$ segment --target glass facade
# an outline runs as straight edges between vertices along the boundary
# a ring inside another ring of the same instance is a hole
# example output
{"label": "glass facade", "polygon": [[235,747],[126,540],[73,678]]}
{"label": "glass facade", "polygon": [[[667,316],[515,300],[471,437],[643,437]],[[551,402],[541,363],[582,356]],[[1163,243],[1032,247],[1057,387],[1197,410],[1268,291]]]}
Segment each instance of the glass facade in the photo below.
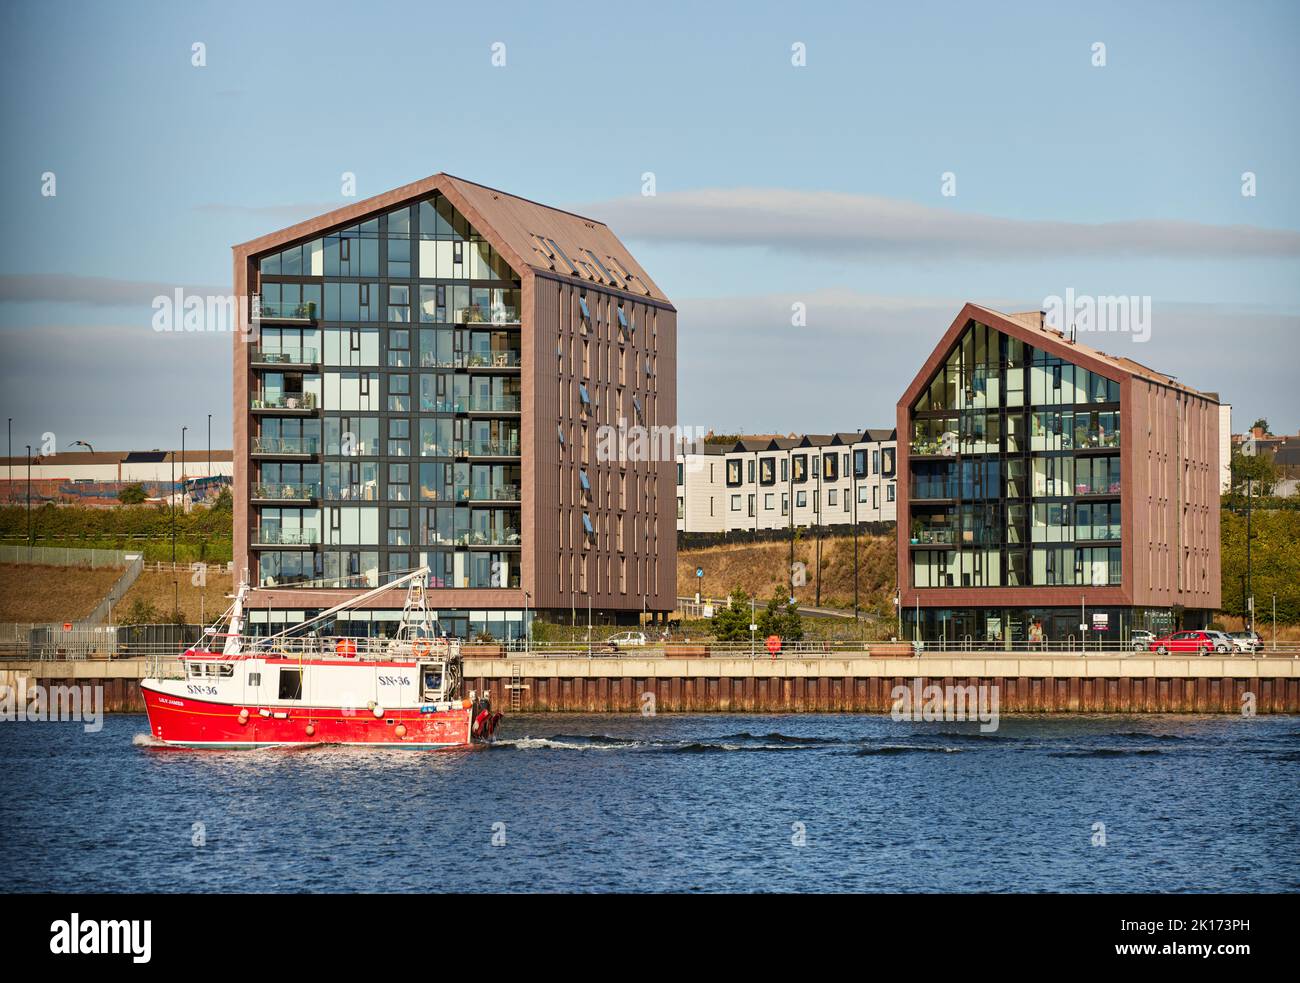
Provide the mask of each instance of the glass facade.
{"label": "glass facade", "polygon": [[973,323],[911,407],[909,521],[911,586],[918,588],[974,588],[1040,586],[1116,586],[1121,583],[1123,546],[1120,533],[1120,384],[985,325]]}
{"label": "glass facade", "polygon": [[519,587],[521,549],[520,486],[520,279],[493,247],[438,193],[425,199],[259,258],[259,291],[253,306],[259,329],[251,361],[255,377],[252,395],[252,561],[261,586],[371,587],[422,564],[432,567],[431,588]]}

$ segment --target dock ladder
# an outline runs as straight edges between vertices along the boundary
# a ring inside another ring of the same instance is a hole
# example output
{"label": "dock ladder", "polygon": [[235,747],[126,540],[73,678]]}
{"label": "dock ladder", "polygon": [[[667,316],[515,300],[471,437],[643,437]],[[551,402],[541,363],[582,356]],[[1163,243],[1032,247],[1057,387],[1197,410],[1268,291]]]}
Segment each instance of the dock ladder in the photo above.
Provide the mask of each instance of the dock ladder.
{"label": "dock ladder", "polygon": [[520,693],[522,688],[520,666],[518,662],[512,663],[510,689],[510,706],[511,710],[516,712],[520,709],[521,701]]}

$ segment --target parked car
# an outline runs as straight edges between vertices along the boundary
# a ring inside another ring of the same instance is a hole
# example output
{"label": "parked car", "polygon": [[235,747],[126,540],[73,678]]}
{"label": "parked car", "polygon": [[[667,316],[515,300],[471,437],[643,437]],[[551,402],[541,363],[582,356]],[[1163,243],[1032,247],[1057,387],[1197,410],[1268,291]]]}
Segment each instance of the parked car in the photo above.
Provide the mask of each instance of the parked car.
{"label": "parked car", "polygon": [[1223,633],[1203,630],[1178,631],[1155,639],[1149,643],[1148,650],[1161,654],[1176,653],[1192,653],[1204,655],[1216,652],[1225,653],[1232,651],[1233,645],[1230,639]]}
{"label": "parked car", "polygon": [[1228,633],[1230,638],[1237,651],[1252,653],[1259,652],[1263,647],[1262,637],[1256,632],[1252,630]]}
{"label": "parked car", "polygon": [[642,647],[646,645],[646,636],[643,632],[637,631],[628,631],[611,636],[607,641],[609,645],[615,649],[634,647]]}
{"label": "parked car", "polygon": [[1131,632],[1130,640],[1133,651],[1147,651],[1150,643],[1155,640],[1156,636],[1153,632],[1143,629],[1136,629]]}

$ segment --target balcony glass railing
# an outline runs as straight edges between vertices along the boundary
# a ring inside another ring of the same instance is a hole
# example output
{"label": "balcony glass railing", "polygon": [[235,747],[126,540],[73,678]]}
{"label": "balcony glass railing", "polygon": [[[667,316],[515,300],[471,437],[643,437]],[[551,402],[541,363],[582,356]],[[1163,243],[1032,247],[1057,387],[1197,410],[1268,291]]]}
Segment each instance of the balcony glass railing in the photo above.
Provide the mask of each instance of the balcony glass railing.
{"label": "balcony glass railing", "polygon": [[464,413],[468,411],[468,401],[464,399],[438,399],[421,395],[419,404],[421,412],[447,414]]}
{"label": "balcony glass railing", "polygon": [[471,394],[469,398],[468,407],[469,412],[519,412],[521,405],[521,397],[517,395],[488,396]]}
{"label": "balcony glass railing", "polygon": [[514,440],[473,440],[462,442],[463,453],[473,456],[519,456],[519,444],[517,439]]}
{"label": "balcony glass railing", "polygon": [[316,408],[316,397],[314,393],[299,393],[277,394],[255,393],[251,398],[251,408],[256,409],[271,409],[312,410]]}
{"label": "balcony glass railing", "polygon": [[312,437],[282,437],[254,436],[252,443],[252,452],[256,454],[289,455],[314,455],[319,453],[320,438]]}
{"label": "balcony glass railing", "polygon": [[1120,448],[1120,431],[1095,431],[1076,429],[1074,433],[1074,448],[1079,449],[1087,449],[1096,448],[1101,449]]}
{"label": "balcony glass railing", "polygon": [[1107,540],[1119,540],[1121,537],[1119,525],[1095,525],[1091,526],[1076,526],[1075,539],[1080,540],[1090,540],[1094,541]]}
{"label": "balcony glass railing", "polygon": [[477,484],[470,486],[463,486],[467,500],[480,501],[518,501],[520,497],[520,489],[518,484]]}
{"label": "balcony glass railing", "polygon": [[275,302],[267,301],[259,299],[261,303],[255,304],[254,312],[264,319],[314,320],[316,316],[317,306],[314,302]]}
{"label": "balcony glass railing", "polygon": [[458,367],[475,368],[505,368],[518,367],[521,363],[521,356],[519,352],[507,350],[489,351],[462,353]]}
{"label": "balcony glass railing", "polygon": [[1112,482],[1102,481],[1082,481],[1076,483],[1074,487],[1074,495],[1088,495],[1121,494],[1121,484],[1117,481]]}
{"label": "balcony glass railing", "polygon": [[506,527],[506,528],[487,530],[472,530],[459,532],[455,539],[456,545],[475,546],[516,546],[521,544],[521,536],[517,529]]}
{"label": "balcony glass railing", "polygon": [[269,482],[260,482],[253,485],[253,498],[267,500],[306,500],[320,497],[320,485],[315,483]]}
{"label": "balcony glass railing", "polygon": [[488,307],[475,305],[463,308],[455,309],[454,314],[455,323],[471,324],[480,323],[503,324],[519,323],[519,312],[517,308],[504,306]]}
{"label": "balcony glass railing", "polygon": [[259,530],[256,540],[256,545],[314,545],[320,542],[319,530],[310,529],[286,529],[274,527],[264,527]]}
{"label": "balcony glass railing", "polygon": [[913,529],[911,540],[912,544],[932,545],[952,545],[956,538],[954,529],[923,529]]}
{"label": "balcony glass railing", "polygon": [[941,440],[935,439],[918,438],[913,440],[910,446],[912,455],[936,455],[943,453],[943,444]]}
{"label": "balcony glass railing", "polygon": [[253,349],[252,360],[256,363],[285,364],[315,364],[318,360],[318,354],[316,349],[307,347],[268,347],[258,346]]}

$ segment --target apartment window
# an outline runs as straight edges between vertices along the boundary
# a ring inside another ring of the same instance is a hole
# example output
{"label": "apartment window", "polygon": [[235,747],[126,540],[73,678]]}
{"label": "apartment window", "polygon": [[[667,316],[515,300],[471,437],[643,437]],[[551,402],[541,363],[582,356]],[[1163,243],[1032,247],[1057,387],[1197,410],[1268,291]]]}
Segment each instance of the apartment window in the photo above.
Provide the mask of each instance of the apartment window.
{"label": "apartment window", "polygon": [[[831,454],[822,455],[824,459],[822,466],[824,479],[828,481],[834,481],[838,480],[838,454]],[[829,504],[835,504],[832,500]]]}
{"label": "apartment window", "polygon": [[748,509],[748,515],[752,518],[755,514],[755,500],[756,496],[754,494],[750,494],[747,501]]}
{"label": "apartment window", "polygon": [[742,484],[741,473],[741,461],[737,459],[726,461],[726,483],[728,487],[736,487]]}
{"label": "apartment window", "polygon": [[872,450],[872,473],[876,474],[880,473],[880,450]]}
{"label": "apartment window", "polygon": [[895,484],[892,483],[887,486],[887,501],[891,502],[895,501],[896,488]]}
{"label": "apartment window", "polygon": [[788,479],[788,458],[783,457],[780,461],[780,480],[785,483]]}
{"label": "apartment window", "polygon": [[579,383],[579,391],[580,401],[584,408],[590,405],[591,400],[587,389],[584,383]]}
{"label": "apartment window", "polygon": [[807,495],[806,491],[801,490],[796,493],[796,507],[801,508],[806,507],[807,499]]}
{"label": "apartment window", "polygon": [[582,522],[585,534],[589,537],[594,537],[594,528],[589,514],[584,512],[582,515]]}
{"label": "apartment window", "polygon": [[792,456],[793,483],[804,483],[807,479],[807,455],[802,454]]}
{"label": "apartment window", "polygon": [[837,489],[831,489],[827,490],[827,505],[833,507],[837,504]]}
{"label": "apartment window", "polygon": [[582,491],[589,493],[591,489],[589,478],[585,469],[579,469],[579,484]]}
{"label": "apartment window", "polygon": [[579,296],[579,304],[581,312],[581,316],[583,320],[590,321],[591,315],[585,296]]}
{"label": "apartment window", "polygon": [[880,507],[879,494],[879,486],[873,486],[872,491],[872,506],[877,509]]}
{"label": "apartment window", "polygon": [[732,512],[739,512],[741,505],[741,495],[732,495],[730,499],[730,507]]}
{"label": "apartment window", "polygon": [[770,493],[766,493],[764,496],[764,511],[771,511],[774,507],[774,494]]}
{"label": "apartment window", "polygon": [[759,463],[759,484],[766,486],[770,486],[774,484],[776,479],[775,474],[775,460],[771,458],[762,458]]}
{"label": "apartment window", "polygon": [[747,483],[753,484],[755,480],[755,463],[752,459],[746,462]]}
{"label": "apartment window", "polygon": [[820,454],[814,454],[811,459],[812,473],[812,477],[816,478],[820,476],[819,468],[820,466]]}
{"label": "apartment window", "polygon": [[781,513],[783,516],[789,514],[789,497],[788,493],[782,493],[781,498]]}

